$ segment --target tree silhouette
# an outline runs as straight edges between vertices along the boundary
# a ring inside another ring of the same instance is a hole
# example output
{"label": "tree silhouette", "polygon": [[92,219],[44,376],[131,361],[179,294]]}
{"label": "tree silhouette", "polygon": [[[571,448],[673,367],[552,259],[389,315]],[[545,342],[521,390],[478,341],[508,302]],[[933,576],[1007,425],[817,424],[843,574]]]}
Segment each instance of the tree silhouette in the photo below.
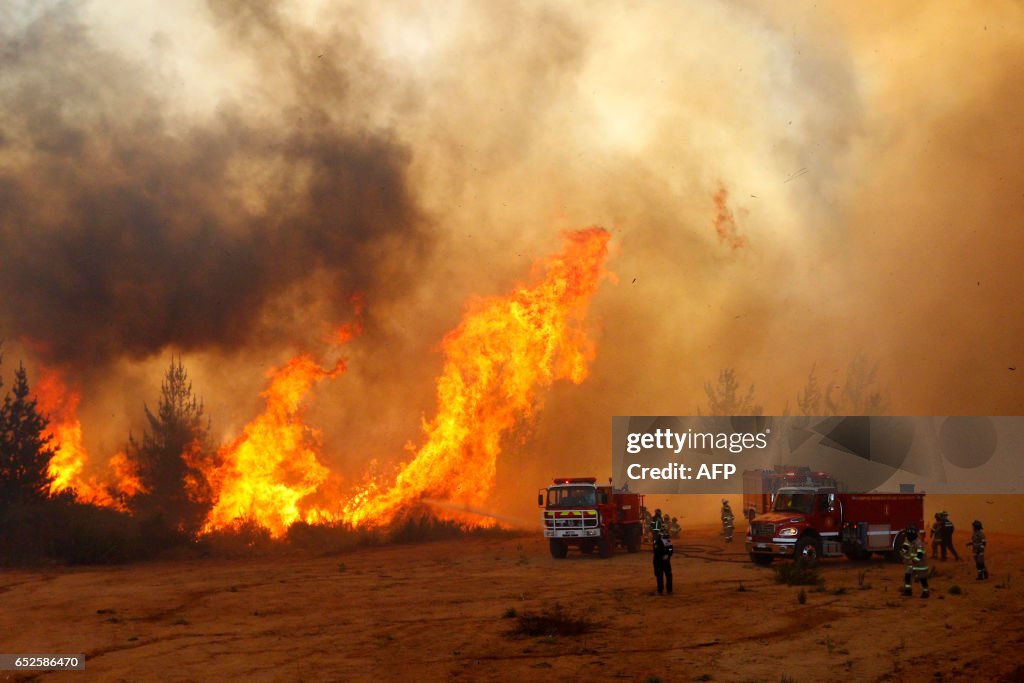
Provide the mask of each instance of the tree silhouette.
{"label": "tree silhouette", "polygon": [[798,392],[796,402],[801,414],[805,416],[820,415],[822,399],[822,394],[818,382],[816,374],[816,365],[812,365],[807,381],[803,390]]}
{"label": "tree silhouette", "polygon": [[709,401],[709,415],[720,416],[742,415],[747,416],[759,416],[763,414],[763,407],[754,401],[755,389],[753,383],[741,397],[739,390],[739,384],[733,367],[720,370],[717,383],[713,385],[709,382],[705,382],[704,389]]}
{"label": "tree silhouette", "polygon": [[181,362],[173,359],[162,383],[160,401],[156,415],[145,405],[145,412],[149,428],[143,434],[141,442],[129,437],[128,455],[135,462],[144,491],[129,499],[130,509],[146,518],[162,520],[164,525],[178,532],[194,537],[212,505],[212,493],[203,469],[212,462],[213,452],[209,442],[209,420],[205,419],[203,402],[193,394],[192,385]]}
{"label": "tree silhouette", "polygon": [[[878,362],[872,363],[863,355],[858,355],[848,364],[845,378],[842,382],[834,381],[827,383],[823,390],[818,378],[816,365],[812,365],[804,387],[797,392],[796,403],[799,414],[807,416],[856,415],[884,415],[888,407],[886,392],[878,383]],[[745,393],[741,393],[734,368],[720,369],[717,383],[706,382],[704,388],[709,402],[708,415],[763,415],[763,407],[755,400],[755,387],[752,383]],[[784,416],[789,416],[789,401],[780,413]]]}
{"label": "tree silhouette", "polygon": [[35,399],[30,398],[30,390],[24,365],[19,365],[11,392],[6,395],[0,410],[0,507],[20,501],[44,499],[48,497],[50,485],[53,479],[47,471],[53,452],[44,434],[49,421],[39,413]]}
{"label": "tree silhouette", "polygon": [[[829,385],[824,397],[824,404],[829,415],[879,415],[886,412],[887,403],[883,392],[877,383],[878,362],[872,364],[862,355],[858,355],[848,365],[846,379],[842,385]],[[838,389],[838,395],[833,391]]]}

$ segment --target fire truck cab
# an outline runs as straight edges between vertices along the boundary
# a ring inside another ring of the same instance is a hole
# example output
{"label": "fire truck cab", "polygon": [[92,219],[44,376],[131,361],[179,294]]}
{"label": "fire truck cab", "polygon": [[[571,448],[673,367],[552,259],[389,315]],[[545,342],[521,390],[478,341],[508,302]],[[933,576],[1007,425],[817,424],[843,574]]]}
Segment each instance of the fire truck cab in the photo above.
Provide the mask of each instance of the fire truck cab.
{"label": "fire truck cab", "polygon": [[543,507],[542,520],[545,537],[549,539],[549,547],[552,556],[559,559],[565,558],[570,547],[576,546],[586,555],[597,549],[600,557],[611,557],[617,544],[622,545],[630,552],[637,552],[640,547],[642,532],[641,508],[643,503],[642,495],[605,486],[598,486],[594,477],[584,478],[556,478],[551,486],[540,490],[537,504]]}

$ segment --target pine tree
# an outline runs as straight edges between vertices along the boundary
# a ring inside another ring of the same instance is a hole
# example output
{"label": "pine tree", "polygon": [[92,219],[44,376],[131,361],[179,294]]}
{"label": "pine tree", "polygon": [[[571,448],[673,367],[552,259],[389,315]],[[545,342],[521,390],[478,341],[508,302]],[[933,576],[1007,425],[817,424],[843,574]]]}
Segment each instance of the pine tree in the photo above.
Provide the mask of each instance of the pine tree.
{"label": "pine tree", "polygon": [[47,471],[53,452],[44,434],[49,421],[39,413],[35,399],[30,398],[30,390],[24,365],[20,365],[15,375],[15,382],[11,392],[6,395],[0,410],[0,507],[24,500],[41,500],[47,498],[52,478]]}
{"label": "pine tree", "polygon": [[732,416],[736,415],[749,416],[759,416],[763,414],[763,407],[755,401],[755,388],[752,383],[745,394],[740,395],[739,382],[733,367],[720,370],[717,384],[713,385],[707,381],[704,387],[709,403],[708,414],[714,416]]}
{"label": "pine tree", "polygon": [[172,360],[161,387],[161,397],[156,415],[144,405],[149,429],[144,432],[141,442],[129,436],[129,455],[136,463],[144,492],[133,497],[128,503],[134,511],[148,518],[161,518],[168,527],[191,536],[198,532],[207,512],[212,506],[211,489],[204,473],[213,456],[209,441],[209,421],[204,416],[204,403],[192,393],[192,385],[180,360]]}

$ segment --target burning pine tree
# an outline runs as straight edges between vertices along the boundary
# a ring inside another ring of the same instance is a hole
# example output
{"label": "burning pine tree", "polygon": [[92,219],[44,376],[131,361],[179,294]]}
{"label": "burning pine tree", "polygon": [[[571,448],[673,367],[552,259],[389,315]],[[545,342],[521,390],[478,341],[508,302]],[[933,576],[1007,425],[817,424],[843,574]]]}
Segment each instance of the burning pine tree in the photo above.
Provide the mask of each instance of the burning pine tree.
{"label": "burning pine tree", "polygon": [[190,535],[198,532],[207,513],[213,503],[211,489],[203,472],[215,455],[209,443],[209,421],[204,416],[203,402],[193,394],[192,387],[181,361],[172,360],[161,387],[161,397],[156,415],[145,407],[149,429],[143,433],[141,442],[130,437],[128,458],[135,466],[142,489],[128,500],[130,509],[146,519],[159,520],[169,529]]}

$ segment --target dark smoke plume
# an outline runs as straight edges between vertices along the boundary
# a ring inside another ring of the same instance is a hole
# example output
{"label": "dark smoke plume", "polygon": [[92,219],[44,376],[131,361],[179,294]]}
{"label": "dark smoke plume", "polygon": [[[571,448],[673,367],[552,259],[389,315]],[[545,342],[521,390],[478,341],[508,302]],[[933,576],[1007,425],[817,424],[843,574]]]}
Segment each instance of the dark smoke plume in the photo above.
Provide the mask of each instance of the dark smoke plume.
{"label": "dark smoke plume", "polygon": [[214,24],[229,36],[242,58],[278,64],[265,72],[263,88],[275,97],[221,102],[211,115],[175,116],[172,98],[139,66],[102,47],[70,5],[44,13],[18,32],[0,36],[0,336],[32,340],[55,362],[95,366],[122,356],[142,358],[169,346],[184,350],[214,347],[230,350],[246,343],[267,303],[299,287],[314,273],[334,287],[332,308],[342,316],[352,290],[374,295],[383,283],[394,289],[406,271],[404,263],[390,263],[395,244],[403,244],[404,258],[414,260],[426,244],[421,220],[405,181],[408,152],[385,133],[361,130],[344,118],[352,73],[342,54],[359,48],[340,36],[329,54],[296,44],[301,36],[266,7],[214,3]]}

